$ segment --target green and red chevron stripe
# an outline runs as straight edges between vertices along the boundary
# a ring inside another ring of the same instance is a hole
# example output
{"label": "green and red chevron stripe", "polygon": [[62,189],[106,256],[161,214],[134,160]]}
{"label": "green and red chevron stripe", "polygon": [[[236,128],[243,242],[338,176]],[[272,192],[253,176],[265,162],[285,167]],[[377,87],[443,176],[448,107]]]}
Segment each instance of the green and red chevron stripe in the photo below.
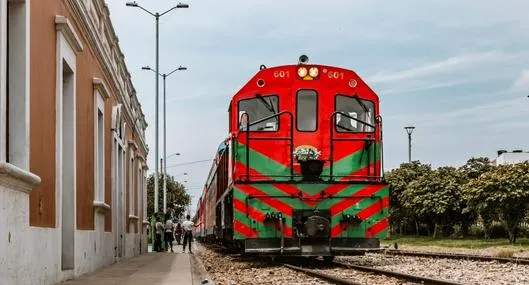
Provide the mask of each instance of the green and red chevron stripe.
{"label": "green and red chevron stripe", "polygon": [[[353,175],[367,175],[367,168],[369,167],[373,174],[373,169],[380,169],[380,144],[372,144],[368,151],[362,148],[334,162],[333,169],[333,176],[340,177]],[[274,181],[284,181],[289,180],[290,171],[287,158],[284,162],[280,162],[266,155],[251,148],[248,149],[251,170],[254,171],[253,176],[257,175],[262,177],[265,176],[274,176]],[[246,159],[246,153],[247,149],[245,145],[240,142],[236,144],[236,152],[235,159],[237,164],[235,177],[240,178],[246,175],[246,166],[248,165]],[[323,169],[322,176],[326,176],[330,174],[330,166],[328,165]],[[295,165],[295,174],[299,174],[299,166]],[[373,161],[373,151],[376,155]]]}
{"label": "green and red chevron stripe", "polygon": [[[234,193],[234,221],[236,234],[235,239],[241,239],[254,237],[265,238],[280,237],[278,225],[265,225],[264,220],[267,213],[282,213],[285,218],[284,237],[292,237],[292,210],[308,210],[312,209],[327,210],[331,213],[331,237],[384,237],[386,232],[389,201],[389,190],[387,185],[379,184],[310,184],[306,183],[288,184],[253,184],[236,184],[233,189]],[[339,222],[344,214],[356,215],[363,221],[356,225],[344,224]],[[334,194],[330,197],[318,195],[322,192]],[[297,194],[302,193],[303,200]]]}

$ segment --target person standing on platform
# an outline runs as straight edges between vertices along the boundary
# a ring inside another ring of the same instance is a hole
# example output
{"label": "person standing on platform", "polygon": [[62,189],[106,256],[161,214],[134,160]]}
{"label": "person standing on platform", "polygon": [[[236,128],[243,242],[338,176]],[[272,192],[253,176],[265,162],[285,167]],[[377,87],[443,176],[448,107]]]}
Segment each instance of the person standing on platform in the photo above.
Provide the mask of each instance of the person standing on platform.
{"label": "person standing on platform", "polygon": [[154,247],[154,251],[159,252],[163,249],[160,248],[162,247],[161,240],[164,229],[164,227],[162,223],[160,222],[160,218],[158,215],[156,218],[155,230],[156,232]]}
{"label": "person standing on platform", "polygon": [[167,246],[170,250],[170,252],[174,252],[173,249],[173,229],[174,225],[173,222],[169,216],[170,215],[166,215],[165,229],[165,233],[164,240],[165,241]]}
{"label": "person standing on platform", "polygon": [[190,216],[189,213],[186,217],[186,221],[185,221],[182,223],[182,227],[184,231],[183,251],[184,254],[185,252],[186,245],[188,242],[189,248],[189,253],[192,253],[191,243],[193,238],[193,230],[195,226],[193,222],[191,221],[190,220]]}

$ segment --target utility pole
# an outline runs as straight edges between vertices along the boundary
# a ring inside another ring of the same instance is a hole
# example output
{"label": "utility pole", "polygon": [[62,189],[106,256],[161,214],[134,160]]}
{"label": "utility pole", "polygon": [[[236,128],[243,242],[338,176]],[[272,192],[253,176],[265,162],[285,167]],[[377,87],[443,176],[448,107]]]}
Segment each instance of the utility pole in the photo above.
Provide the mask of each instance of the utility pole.
{"label": "utility pole", "polygon": [[189,5],[180,3],[168,10],[162,13],[153,13],[139,5],[136,1],[132,2],[127,2],[125,6],[139,8],[152,16],[156,19],[156,70],[155,98],[155,169],[154,206],[154,213],[158,212],[158,195],[159,191],[158,182],[158,166],[156,162],[159,157],[158,149],[159,145],[159,130],[158,126],[159,114],[159,56],[159,21],[160,17],[177,8],[189,8]]}
{"label": "utility pole", "polygon": [[[142,67],[142,70],[149,70],[155,72],[159,76],[163,77],[163,158],[165,163],[161,169],[163,173],[163,202],[163,210],[165,214],[167,207],[167,200],[166,196],[167,188],[167,181],[166,177],[167,175],[166,166],[166,162],[169,157],[167,156],[166,151],[166,145],[167,141],[166,136],[166,129],[167,131],[166,124],[166,78],[168,77],[177,71],[184,71],[188,68],[180,66],[167,74],[160,74],[148,66],[144,66],[146,67]],[[180,155],[180,153],[177,153],[173,155]]]}
{"label": "utility pole", "polygon": [[403,128],[406,130],[406,131],[408,135],[408,143],[409,141],[408,148],[408,154],[409,162],[410,164],[412,160],[411,157],[411,142],[412,138],[411,136],[415,128],[414,126],[407,126]]}

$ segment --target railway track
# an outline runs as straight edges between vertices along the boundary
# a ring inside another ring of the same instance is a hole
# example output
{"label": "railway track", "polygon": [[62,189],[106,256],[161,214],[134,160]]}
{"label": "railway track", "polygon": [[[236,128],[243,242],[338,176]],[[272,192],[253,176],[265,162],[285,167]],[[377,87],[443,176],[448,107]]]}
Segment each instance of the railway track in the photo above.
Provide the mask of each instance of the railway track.
{"label": "railway track", "polygon": [[477,255],[462,254],[456,253],[448,253],[426,252],[419,251],[399,250],[386,250],[385,253],[392,255],[412,256],[419,257],[433,257],[437,258],[460,259],[466,260],[485,261],[496,261],[506,263],[514,263],[518,264],[529,265],[529,258],[509,258],[489,256]]}
{"label": "railway track", "polygon": [[[462,283],[451,281],[431,278],[415,275],[408,274],[365,266],[347,264],[336,262],[330,264],[338,267],[383,275],[396,278],[405,281],[413,282],[421,284],[440,285],[462,285]],[[343,285],[366,285],[363,283],[359,283],[351,280],[338,277],[320,271],[293,265],[291,264],[282,264],[286,267],[326,281],[334,284]]]}
{"label": "railway track", "polygon": [[[422,258],[410,259],[417,260],[417,266],[426,266],[425,271],[407,270],[405,265],[401,271],[399,266],[390,266],[384,269],[374,268],[378,262],[357,263],[354,259],[337,260],[336,262],[326,263],[321,260],[309,258],[304,259],[298,258],[278,257],[274,259],[229,253],[221,246],[206,246],[211,250],[232,260],[246,264],[239,270],[246,270],[246,268],[263,268],[264,273],[259,276],[266,276],[263,280],[269,280],[268,276],[275,276],[271,279],[281,276],[280,283],[285,281],[284,276],[289,276],[294,283],[307,277],[300,276],[310,276],[310,280],[321,280],[327,283],[352,285],[363,284],[403,284],[407,282],[417,284],[450,285],[471,283],[478,284],[484,280],[497,280],[499,274],[491,273],[502,269],[504,265],[498,262],[516,262],[520,264],[527,264],[526,259],[520,257],[515,259],[459,254],[453,254],[399,250],[387,250],[387,254],[404,257],[398,262],[407,262],[406,255],[413,257],[423,257],[435,259],[445,259],[440,264],[451,263],[450,258],[460,259],[462,267],[471,265],[484,266],[492,270],[483,269],[484,278],[475,278],[470,275],[468,279],[460,276],[468,274],[470,270],[456,269],[451,265],[442,265],[432,274],[428,259]],[[529,280],[523,277],[501,277],[510,283],[501,284],[514,284],[520,280]],[[437,270],[447,270],[461,273],[454,274],[460,277],[453,279],[451,274],[436,274]],[[384,257],[384,251],[371,256],[369,260],[383,260],[390,257]],[[527,271],[525,266],[521,266],[514,270],[519,275]],[[480,261],[498,260],[489,264],[471,263],[475,260]],[[240,284],[255,284],[252,279]],[[279,270],[283,274],[266,273],[275,271]],[[492,282],[485,282],[481,284],[499,284]],[[422,276],[413,275],[419,272]],[[256,270],[250,273],[255,275]]]}
{"label": "railway track", "polygon": [[364,285],[364,284],[341,278],[324,273],[314,270],[288,264],[283,264],[283,266],[296,271],[304,273],[311,276],[316,277],[325,281],[329,282],[333,284],[342,285]]}

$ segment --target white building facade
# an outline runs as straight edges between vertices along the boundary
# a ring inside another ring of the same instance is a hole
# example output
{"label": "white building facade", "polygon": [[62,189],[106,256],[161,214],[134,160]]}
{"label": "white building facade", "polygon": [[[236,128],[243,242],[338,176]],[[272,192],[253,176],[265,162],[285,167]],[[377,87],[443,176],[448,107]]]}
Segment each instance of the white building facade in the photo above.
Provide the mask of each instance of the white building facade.
{"label": "white building facade", "polygon": [[525,152],[521,150],[516,150],[510,151],[504,150],[500,150],[497,157],[493,162],[494,165],[499,165],[512,164],[521,163],[529,161],[529,152]]}

